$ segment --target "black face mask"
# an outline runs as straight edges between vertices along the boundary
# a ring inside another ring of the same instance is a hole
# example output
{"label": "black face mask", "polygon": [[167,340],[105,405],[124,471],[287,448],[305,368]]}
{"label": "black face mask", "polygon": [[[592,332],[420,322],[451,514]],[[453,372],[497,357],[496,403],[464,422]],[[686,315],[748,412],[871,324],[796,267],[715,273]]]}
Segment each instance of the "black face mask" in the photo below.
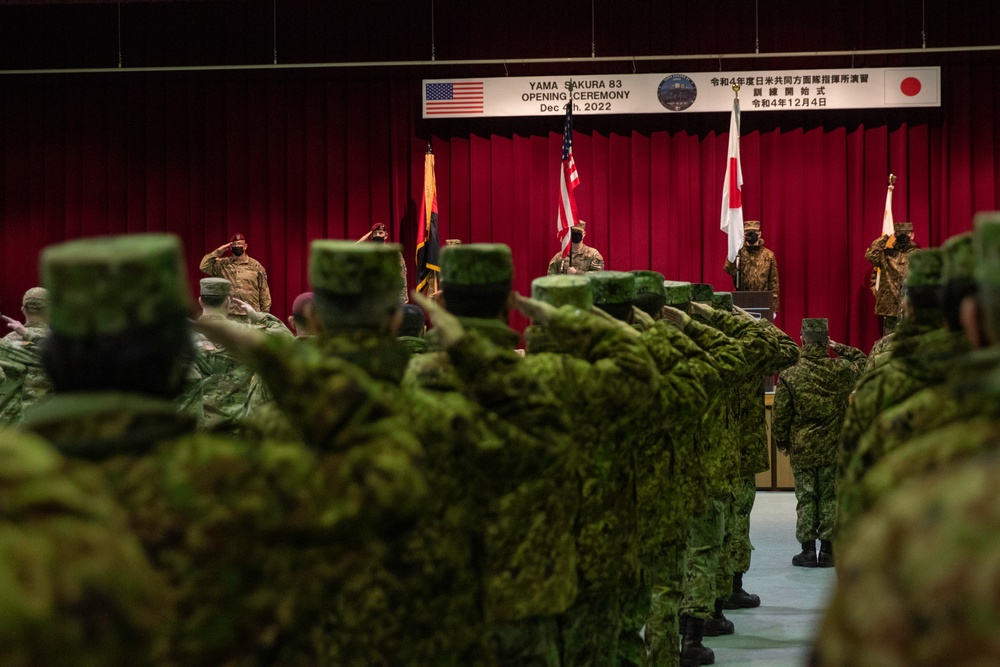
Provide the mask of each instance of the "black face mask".
{"label": "black face mask", "polygon": [[746,242],[752,244],[756,243],[759,239],[758,233],[746,233],[745,238]]}
{"label": "black face mask", "polygon": [[370,240],[374,243],[379,243],[383,244],[387,242],[387,238],[383,236],[372,236]]}
{"label": "black face mask", "polygon": [[243,255],[245,251],[244,247],[234,246],[231,249],[234,256],[238,257]]}
{"label": "black face mask", "polygon": [[902,235],[896,235],[896,245],[904,246],[908,245],[910,241],[910,237],[904,234]]}
{"label": "black face mask", "polygon": [[574,243],[581,243],[583,238],[583,232],[572,231],[571,234],[571,241]]}

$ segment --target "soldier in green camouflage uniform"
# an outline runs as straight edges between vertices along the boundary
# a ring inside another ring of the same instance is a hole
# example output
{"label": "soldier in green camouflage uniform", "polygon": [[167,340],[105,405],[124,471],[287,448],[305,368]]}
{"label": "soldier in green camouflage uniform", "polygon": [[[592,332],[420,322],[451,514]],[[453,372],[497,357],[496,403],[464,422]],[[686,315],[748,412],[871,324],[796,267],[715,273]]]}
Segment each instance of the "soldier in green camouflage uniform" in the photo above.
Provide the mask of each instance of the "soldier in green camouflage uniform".
{"label": "soldier in green camouflage uniform", "polygon": [[[775,396],[772,436],[777,448],[790,456],[795,482],[797,505],[796,540],[802,544],[802,552],[793,558],[792,565],[808,567],[833,566],[832,536],[836,517],[836,492],[835,487],[837,446],[849,397],[865,361],[864,352],[829,340],[827,319],[807,318],[802,321],[802,353],[798,363],[780,374]],[[829,349],[836,352],[839,358],[829,358]],[[816,539],[821,540],[821,548],[817,556]]]}
{"label": "soldier in green camouflage uniform", "polygon": [[0,666],[44,665],[48,667],[95,667],[107,665],[154,665],[161,658],[172,623],[173,606],[165,583],[150,564],[138,540],[130,533],[122,512],[106,488],[98,471],[69,465],[48,444],[31,435],[4,430],[0,434],[0,578]]}
{"label": "soldier in green camouflage uniform", "polygon": [[[485,499],[482,573],[485,613],[489,631],[491,661],[507,665],[559,665],[558,618],[575,599],[577,588],[576,553],[572,531],[579,502],[579,487],[574,479],[576,451],[557,397],[527,383],[516,392],[525,410],[506,407],[507,397],[498,403],[495,386],[482,395],[467,385],[446,350],[444,336],[451,334],[448,326],[459,327],[465,334],[495,347],[498,354],[511,355],[520,338],[507,324],[513,264],[509,247],[496,244],[470,244],[445,248],[440,258],[442,301],[455,321],[435,309],[435,328],[429,337],[431,352],[411,359],[403,386],[451,395],[465,392],[489,409],[501,410],[505,419],[525,434],[495,452],[494,475],[515,465],[518,477],[513,487],[496,497]],[[441,499],[451,506],[471,497],[466,489],[462,498]]]}
{"label": "soldier in green camouflage uniform", "polygon": [[[331,429],[345,429],[342,415],[329,416],[330,388],[339,392],[338,379],[327,371],[349,358],[378,383],[381,393],[406,414],[409,429],[429,448],[428,477],[435,490],[434,500],[412,530],[400,531],[389,548],[396,558],[382,565],[381,576],[394,583],[393,589],[383,593],[382,606],[334,617],[332,661],[336,664],[389,664],[479,665],[489,662],[485,609],[499,609],[507,619],[544,604],[559,606],[576,591],[561,584],[563,576],[553,578],[553,589],[532,590],[528,584],[540,575],[522,568],[529,560],[509,542],[491,542],[483,533],[484,513],[493,512],[517,524],[496,534],[508,535],[520,528],[530,532],[524,539],[539,541],[534,550],[554,551],[543,530],[544,510],[536,507],[530,514],[517,506],[502,511],[493,503],[526,481],[525,474],[540,465],[537,456],[550,450],[546,430],[531,436],[517,430],[504,417],[523,405],[526,395],[552,415],[558,405],[532,378],[506,390],[491,386],[491,412],[453,392],[433,393],[401,385],[411,354],[395,336],[399,315],[398,246],[320,240],[312,243],[310,278],[322,335],[290,341],[258,338],[243,347],[248,358],[275,391],[275,399],[306,442],[324,439]],[[490,544],[489,563],[503,563],[508,569],[495,571],[494,583],[484,582],[479,569],[485,542]],[[471,376],[482,379],[481,367],[452,359],[457,369],[465,363]],[[349,417],[347,425],[368,420],[363,412]],[[558,431],[563,420],[550,420],[549,427]],[[512,447],[521,447],[522,461],[513,455]]]}
{"label": "soldier in green camouflage uniform", "polygon": [[[740,485],[736,493],[731,515],[731,534],[729,562],[732,578],[732,592],[725,599],[722,607],[730,609],[758,607],[760,603],[760,597],[747,592],[743,586],[743,576],[749,570],[753,546],[750,541],[750,517],[756,496],[756,474],[770,469],[770,460],[763,393],[764,380],[799,361],[799,348],[792,339],[768,320],[762,319],[755,323],[759,335],[767,339],[759,341],[744,353],[752,370],[741,379],[736,387],[738,429],[740,440]],[[720,311],[733,312],[731,293],[722,293],[730,298],[722,298]]]}
{"label": "soldier in green camouflage uniform", "polygon": [[[203,408],[201,425],[205,430],[233,435],[237,432],[239,425],[247,416],[249,395],[254,383],[252,370],[226,353],[225,349],[199,334],[196,338],[196,353],[194,365],[203,379],[198,390],[201,395]],[[232,304],[232,285],[229,280],[222,278],[205,278],[200,281],[199,302],[203,310],[200,320],[226,320]],[[247,325],[257,328],[270,335],[291,337],[291,333],[277,317],[265,312],[257,312],[243,302],[236,304],[243,307],[249,321]]]}
{"label": "soldier in green camouflage uniform", "polygon": [[866,452],[872,463],[858,484],[851,485],[841,492],[841,505],[850,509],[847,516],[857,516],[870,508],[893,476],[883,474],[871,484],[867,483],[868,476],[881,467],[881,462],[895,450],[905,446],[909,441],[977,410],[989,389],[983,386],[984,371],[992,362],[981,355],[962,356],[961,334],[962,330],[958,312],[961,301],[975,292],[971,234],[967,233],[948,239],[942,247],[944,257],[943,276],[945,283],[943,305],[948,329],[959,341],[954,360],[945,367],[943,381],[931,384],[894,406],[882,412],[861,438],[858,445],[858,452]]}
{"label": "soldier in green camouflage uniform", "polygon": [[996,345],[1000,344],[1000,220],[994,213],[977,216],[973,242],[975,246],[978,314],[965,323],[971,339],[991,347],[971,353],[954,372],[951,383],[952,400],[958,401],[960,413],[948,424],[909,440],[887,455],[863,478],[878,501],[856,523],[843,550],[842,573],[819,635],[813,662],[819,665],[875,664],[956,664],[973,661],[991,665],[1000,655],[994,620],[998,615],[993,581],[999,553],[996,539],[998,466],[997,434],[1000,423],[1000,385],[996,381],[1000,360]]}
{"label": "soldier in green camouflage uniform", "polygon": [[[570,305],[554,310],[550,305],[519,298],[517,307],[535,321],[534,327],[546,327],[545,335],[529,339],[529,352],[525,359],[478,336],[466,335],[448,347],[448,353],[466,388],[485,401],[501,389],[528,402],[531,394],[509,391],[529,378],[540,382],[561,399],[556,412],[572,416],[571,440],[588,445],[579,451],[578,478],[581,488],[580,509],[575,528],[580,591],[574,603],[561,617],[562,659],[566,665],[611,665],[616,659],[621,620],[620,601],[622,591],[636,588],[639,573],[635,526],[635,502],[633,493],[634,473],[630,450],[635,437],[634,425],[658,409],[658,372],[636,333],[623,322],[610,320]],[[628,315],[634,295],[634,279],[626,273],[600,274],[606,308]],[[544,340],[552,351],[538,352],[531,347],[533,340]],[[540,412],[541,421],[552,421],[552,413]],[[538,411],[529,400],[527,409]]]}
{"label": "soldier in green camouflage uniform", "polygon": [[375,398],[367,378],[346,366],[340,379],[345,393],[327,407],[331,418],[341,423],[357,412],[386,415],[384,434],[355,427],[331,436],[324,456],[296,444],[248,444],[205,435],[193,436],[194,420],[178,411],[173,403],[191,356],[192,338],[186,317],[190,305],[180,243],[172,234],[146,234],[121,237],[83,239],[45,249],[41,260],[43,280],[52,298],[52,327],[46,357],[56,396],[27,416],[24,427],[48,439],[81,469],[97,466],[128,516],[129,525],[170,587],[178,611],[164,663],[200,665],[323,664],[326,652],[322,626],[326,611],[337,604],[358,607],[346,583],[362,586],[381,583],[361,574],[381,560],[384,543],[366,536],[387,534],[416,511],[427,486],[415,467],[420,449],[390,417],[390,409]]}
{"label": "soldier in green camouflage uniform", "polygon": [[889,362],[860,380],[848,409],[841,438],[838,471],[838,511],[837,532],[848,531],[857,508],[852,506],[852,488],[882,455],[880,442],[866,439],[864,449],[861,448],[863,438],[880,413],[902,402],[922,389],[943,382],[957,357],[969,349],[961,334],[945,328],[940,296],[942,257],[940,250],[928,249],[911,254],[909,275],[904,306],[908,314],[899,324],[894,348]]}
{"label": "soldier in green camouflage uniform", "polygon": [[[658,667],[679,664],[677,637],[679,629],[679,612],[686,572],[687,540],[693,514],[706,503],[701,457],[696,436],[701,417],[691,424],[671,424],[667,435],[671,440],[673,461],[667,461],[671,472],[661,471],[662,484],[673,489],[658,489],[653,485],[639,485],[649,492],[640,496],[639,525],[651,524],[653,541],[647,546],[645,565],[653,590],[651,609],[645,624],[645,637],[648,654],[646,664]],[[691,300],[689,283],[661,282],[658,295],[650,283],[637,300],[636,325],[642,332],[642,338],[665,378],[700,387],[711,402],[720,391],[729,371],[746,368],[740,344],[712,327],[694,320],[676,306],[687,309]],[[649,293],[660,298],[648,298]]]}

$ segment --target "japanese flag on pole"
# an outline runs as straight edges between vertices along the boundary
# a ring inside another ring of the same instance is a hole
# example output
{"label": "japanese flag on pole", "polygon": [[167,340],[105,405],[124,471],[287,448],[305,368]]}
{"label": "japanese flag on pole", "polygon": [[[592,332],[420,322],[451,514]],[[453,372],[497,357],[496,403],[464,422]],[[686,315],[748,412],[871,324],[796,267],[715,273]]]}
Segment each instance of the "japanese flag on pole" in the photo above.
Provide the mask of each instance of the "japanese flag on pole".
{"label": "japanese flag on pole", "polygon": [[[889,237],[886,247],[892,247],[895,241],[894,232],[894,220],[892,210],[892,195],[894,188],[894,184],[897,180],[895,175],[890,174],[885,206],[883,217],[882,234]],[[877,295],[880,286],[881,268],[876,268],[876,274],[874,291]]]}
{"label": "japanese flag on pole", "polygon": [[725,178],[723,187],[721,207],[721,231],[728,233],[728,244],[727,259],[731,262],[735,262],[739,251],[744,242],[744,225],[741,194],[743,179],[740,162],[739,139],[739,121],[740,113],[739,100],[735,97],[730,126],[728,155]]}

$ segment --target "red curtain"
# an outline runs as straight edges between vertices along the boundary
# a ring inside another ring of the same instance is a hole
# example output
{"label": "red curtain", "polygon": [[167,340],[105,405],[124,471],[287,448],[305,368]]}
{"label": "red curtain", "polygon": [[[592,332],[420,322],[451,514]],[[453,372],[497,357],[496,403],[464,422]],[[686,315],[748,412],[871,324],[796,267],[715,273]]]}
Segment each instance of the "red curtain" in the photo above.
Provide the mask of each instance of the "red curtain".
{"label": "red curtain", "polygon": [[[420,78],[441,73],[407,70],[144,73],[10,76],[0,79],[0,209],[3,266],[0,270],[0,311],[14,315],[24,290],[37,283],[37,252],[47,244],[85,235],[169,230],[184,239],[193,289],[200,257],[240,230],[248,236],[249,253],[268,268],[276,315],[286,316],[293,297],[305,289],[308,242],[316,238],[360,238],[376,220],[388,224],[391,238],[403,242],[412,282],[417,199],[422,189],[423,156],[429,142],[436,156],[441,239],[507,243],[515,250],[516,288],[525,293],[556,251],[555,218],[562,118],[420,120]],[[879,233],[888,173],[899,175],[894,197],[895,219],[914,221],[917,243],[930,246],[970,227],[974,211],[1000,209],[1000,104],[992,82],[1000,75],[997,62],[947,63],[942,72],[944,105],[940,109],[797,113],[743,111],[744,216],[762,220],[764,241],[777,255],[782,287],[778,324],[797,338],[801,317],[830,317],[832,337],[867,349],[878,333],[863,252]],[[718,223],[729,114],[576,117],[575,156],[582,181],[577,193],[581,216],[588,221],[588,243],[602,252],[610,269],[655,269],[674,279],[711,282],[720,290],[732,286],[722,268],[726,245]]]}

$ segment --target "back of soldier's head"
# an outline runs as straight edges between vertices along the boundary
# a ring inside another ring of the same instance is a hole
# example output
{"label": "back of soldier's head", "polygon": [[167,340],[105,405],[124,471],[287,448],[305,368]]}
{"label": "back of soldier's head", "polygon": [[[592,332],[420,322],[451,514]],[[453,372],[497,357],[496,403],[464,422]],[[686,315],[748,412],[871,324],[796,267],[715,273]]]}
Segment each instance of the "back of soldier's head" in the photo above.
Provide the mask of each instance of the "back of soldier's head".
{"label": "back of soldier's head", "polygon": [[508,246],[501,244],[463,244],[445,247],[440,254],[441,274],[441,285],[446,309],[456,316],[489,319],[507,319],[507,304],[511,289],[513,274],[512,252]]}
{"label": "back of soldier's head", "polygon": [[187,319],[191,304],[186,282],[186,272],[179,238],[169,234],[138,234],[82,239],[48,247],[41,255],[41,274],[51,302],[51,330],[42,355],[56,392],[112,391],[133,392],[167,398],[178,395],[192,355],[192,339]]}
{"label": "back of soldier's head", "polygon": [[[584,311],[591,311],[594,305],[594,299],[592,283],[586,276],[557,274],[533,279],[531,287],[531,295],[533,299],[547,303],[557,308],[568,306]],[[545,352],[568,352],[544,325],[532,324],[524,331],[525,349],[530,355]]]}
{"label": "back of soldier's head", "polygon": [[664,277],[660,272],[641,270],[634,270],[629,272],[636,277],[636,297],[633,304],[641,310],[656,319],[660,317],[663,306],[667,303],[664,288]]}
{"label": "back of soldier's head", "polygon": [[406,303],[401,306],[402,312],[402,322],[397,335],[404,336],[419,337],[423,335],[425,326],[425,314],[422,308],[415,304]]}
{"label": "back of soldier's head", "polygon": [[682,310],[687,311],[690,309],[690,304],[692,301],[692,283],[682,281],[664,280],[664,290],[666,305]]}
{"label": "back of soldier's head", "polygon": [[224,278],[212,277],[201,279],[199,283],[199,295],[203,305],[210,308],[221,308],[226,305],[227,299],[231,296],[232,286],[230,281]]}
{"label": "back of soldier's head", "polygon": [[903,297],[910,311],[910,317],[919,322],[938,325],[942,323],[943,314],[941,296],[942,298],[943,252],[937,248],[919,249],[909,254],[908,269],[904,287]]}
{"label": "back of soldier's head", "polygon": [[629,273],[614,271],[603,271],[587,274],[593,289],[595,306],[606,312],[615,318],[624,321],[628,321],[636,295],[636,281],[635,276]]}
{"label": "back of soldier's head", "polygon": [[974,268],[978,292],[978,299],[986,331],[993,345],[1000,345],[1000,212],[986,212],[975,215],[975,227],[973,232]]}
{"label": "back of soldier's head", "polygon": [[25,292],[22,299],[22,310],[25,316],[37,321],[48,321],[50,305],[48,291],[43,287],[32,287]]}
{"label": "back of soldier's head", "polygon": [[400,307],[399,296],[403,286],[400,263],[401,246],[394,244],[358,243],[329,240],[317,240],[312,242],[309,269],[309,276],[313,294],[315,312],[324,330],[328,332],[355,330],[386,331]]}
{"label": "back of soldier's head", "polygon": [[829,342],[828,323],[828,318],[803,318],[801,328],[801,337],[803,345],[810,345],[821,344],[825,346]]}
{"label": "back of soldier's head", "polygon": [[965,298],[976,295],[977,289],[974,272],[973,240],[970,231],[950,237],[942,246],[944,257],[943,277],[944,281],[942,304],[948,328],[953,331],[961,331],[960,310],[962,302]]}

